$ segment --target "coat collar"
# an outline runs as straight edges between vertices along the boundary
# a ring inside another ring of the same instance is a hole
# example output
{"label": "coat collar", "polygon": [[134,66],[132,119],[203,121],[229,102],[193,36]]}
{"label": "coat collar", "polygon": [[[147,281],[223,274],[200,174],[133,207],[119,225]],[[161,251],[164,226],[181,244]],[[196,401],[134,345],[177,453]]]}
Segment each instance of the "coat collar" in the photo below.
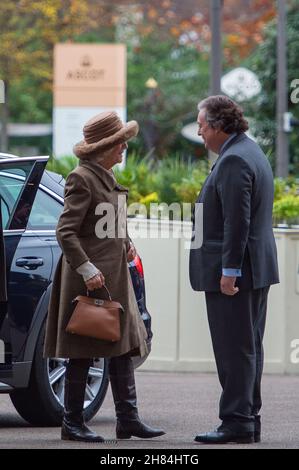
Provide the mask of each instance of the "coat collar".
{"label": "coat collar", "polygon": [[80,161],[78,165],[88,169],[94,173],[101,181],[106,187],[109,191],[111,191],[115,189],[115,188],[124,191],[128,191],[128,189],[119,184],[116,179],[114,175],[113,171],[106,170],[106,169],[99,164],[88,161]]}
{"label": "coat collar", "polygon": [[246,134],[244,133],[240,133],[242,134],[238,134],[231,139],[228,139],[228,141],[224,143],[218,158],[220,158],[232,145],[241,141],[245,138],[246,138]]}
{"label": "coat collar", "polygon": [[225,142],[221,149],[221,151],[218,157],[214,163],[211,169],[211,171],[212,171],[223,155],[231,146],[242,141],[247,138],[246,134],[242,132],[241,134],[237,134],[234,138],[230,139],[228,139],[228,142]]}

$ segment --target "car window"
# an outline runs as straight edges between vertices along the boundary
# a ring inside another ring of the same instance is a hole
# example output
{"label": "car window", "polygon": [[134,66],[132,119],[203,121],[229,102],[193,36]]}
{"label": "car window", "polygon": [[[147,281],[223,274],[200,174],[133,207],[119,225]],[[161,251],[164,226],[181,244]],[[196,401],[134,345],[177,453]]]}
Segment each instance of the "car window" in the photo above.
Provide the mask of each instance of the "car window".
{"label": "car window", "polygon": [[1,197],[1,209],[2,223],[2,227],[6,227],[8,223],[9,217],[10,212],[9,209],[7,202]]}
{"label": "car window", "polygon": [[[13,170],[5,171],[0,171],[0,193],[1,203],[2,221],[3,229],[7,229],[11,215],[18,202],[20,194],[24,186],[26,175],[26,171],[19,169],[14,170],[20,174],[20,178],[16,179],[11,176]],[[28,170],[32,169],[30,164],[30,169],[28,166]]]}
{"label": "car window", "polygon": [[54,230],[56,227],[58,219],[63,209],[63,205],[41,189],[40,188],[37,192],[32,208],[28,223],[28,229],[35,230]]}

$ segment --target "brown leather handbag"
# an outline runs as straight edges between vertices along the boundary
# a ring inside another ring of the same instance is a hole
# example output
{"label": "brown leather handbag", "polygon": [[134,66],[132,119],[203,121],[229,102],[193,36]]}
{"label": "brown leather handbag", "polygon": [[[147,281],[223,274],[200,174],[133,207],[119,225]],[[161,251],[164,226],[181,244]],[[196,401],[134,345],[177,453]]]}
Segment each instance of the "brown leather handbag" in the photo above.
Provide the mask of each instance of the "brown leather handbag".
{"label": "brown leather handbag", "polygon": [[73,334],[90,337],[113,342],[119,341],[121,337],[120,324],[120,315],[124,310],[122,306],[119,302],[112,301],[110,293],[106,286],[102,286],[106,289],[110,300],[104,300],[96,298],[90,297],[87,290],[87,296],[78,295],[73,301],[75,307],[66,329],[66,332]]}

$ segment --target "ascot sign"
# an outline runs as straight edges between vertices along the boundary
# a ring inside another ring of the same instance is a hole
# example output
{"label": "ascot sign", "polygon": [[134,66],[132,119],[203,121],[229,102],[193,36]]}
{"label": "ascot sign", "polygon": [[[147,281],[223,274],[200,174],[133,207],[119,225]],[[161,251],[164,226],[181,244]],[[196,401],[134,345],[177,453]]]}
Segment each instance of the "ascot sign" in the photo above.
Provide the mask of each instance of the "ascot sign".
{"label": "ascot sign", "polygon": [[101,69],[91,68],[92,64],[91,58],[89,56],[85,55],[86,56],[83,56],[80,62],[80,68],[78,68],[74,70],[69,70],[67,73],[66,80],[89,80],[96,81],[94,80],[104,79],[105,69]]}
{"label": "ascot sign", "polygon": [[53,152],[56,157],[71,155],[74,144],[83,138],[82,131],[85,122],[95,115],[103,111],[115,110],[122,120],[126,121],[126,46],[121,44],[76,44],[64,43],[56,45],[54,51],[54,98],[53,121]]}

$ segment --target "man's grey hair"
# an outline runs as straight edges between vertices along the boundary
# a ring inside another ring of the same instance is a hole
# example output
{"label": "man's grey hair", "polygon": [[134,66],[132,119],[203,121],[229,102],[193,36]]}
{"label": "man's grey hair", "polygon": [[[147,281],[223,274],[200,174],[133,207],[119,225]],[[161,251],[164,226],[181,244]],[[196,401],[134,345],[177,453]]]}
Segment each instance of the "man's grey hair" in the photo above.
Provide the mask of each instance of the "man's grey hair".
{"label": "man's grey hair", "polygon": [[198,111],[205,110],[205,118],[210,127],[216,129],[220,129],[227,134],[231,134],[235,132],[239,133],[247,131],[249,127],[247,121],[244,117],[242,108],[232,100],[226,96],[222,95],[214,95],[216,96],[211,96],[203,100],[198,103]]}

